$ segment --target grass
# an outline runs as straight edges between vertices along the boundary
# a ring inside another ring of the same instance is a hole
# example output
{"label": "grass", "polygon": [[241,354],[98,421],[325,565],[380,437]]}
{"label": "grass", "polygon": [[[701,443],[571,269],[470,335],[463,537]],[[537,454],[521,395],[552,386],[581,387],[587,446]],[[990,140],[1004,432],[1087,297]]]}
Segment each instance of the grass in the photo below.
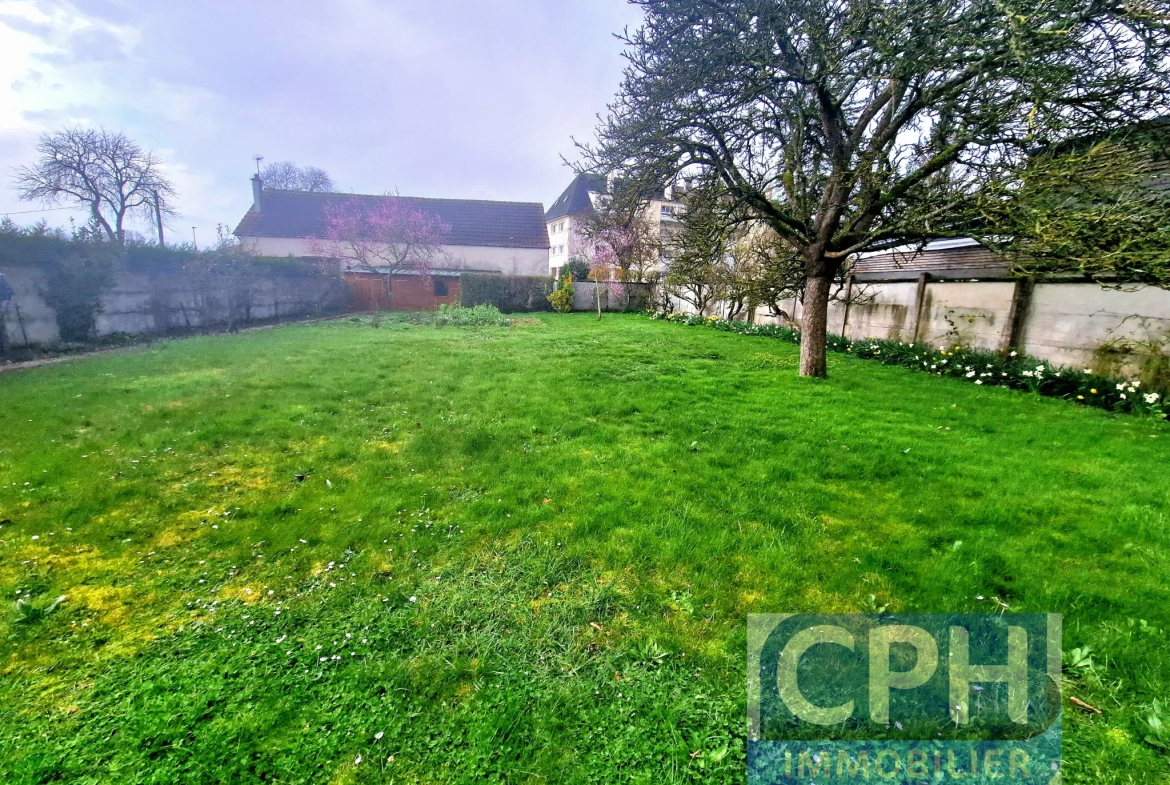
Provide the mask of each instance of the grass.
{"label": "grass", "polygon": [[636,317],[541,316],[505,327],[463,328],[348,320],[160,344],[137,352],[0,375],[0,586],[10,608],[0,616],[0,782],[730,783],[744,781],[745,615],[754,612],[991,612],[995,596],[1014,611],[1064,613],[1067,692],[1103,710],[1092,716],[1065,706],[1065,782],[1167,782],[1170,768],[1148,722],[1170,698],[1168,426],[1003,389],[987,389],[840,356],[830,356],[830,381],[798,380],[796,348],[767,339],[684,329]]}

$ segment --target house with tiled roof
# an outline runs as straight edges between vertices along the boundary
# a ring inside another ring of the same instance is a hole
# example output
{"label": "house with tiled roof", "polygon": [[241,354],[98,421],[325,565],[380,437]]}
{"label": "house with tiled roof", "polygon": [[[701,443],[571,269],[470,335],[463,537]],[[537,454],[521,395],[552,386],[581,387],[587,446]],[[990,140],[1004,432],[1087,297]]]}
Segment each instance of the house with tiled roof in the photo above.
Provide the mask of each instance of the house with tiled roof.
{"label": "house with tiled roof", "polygon": [[285,257],[313,257],[314,238],[324,237],[326,229],[326,209],[329,204],[399,200],[409,208],[435,216],[451,229],[427,281],[400,275],[378,277],[377,271],[347,270],[342,273],[363,292],[362,299],[373,308],[392,303],[395,310],[432,308],[442,303],[459,301],[459,277],[467,272],[522,276],[544,276],[548,274],[549,240],[545,225],[543,204],[533,203],[289,191],[265,188],[259,176],[253,176],[253,204],[234,231],[245,251],[260,256]]}

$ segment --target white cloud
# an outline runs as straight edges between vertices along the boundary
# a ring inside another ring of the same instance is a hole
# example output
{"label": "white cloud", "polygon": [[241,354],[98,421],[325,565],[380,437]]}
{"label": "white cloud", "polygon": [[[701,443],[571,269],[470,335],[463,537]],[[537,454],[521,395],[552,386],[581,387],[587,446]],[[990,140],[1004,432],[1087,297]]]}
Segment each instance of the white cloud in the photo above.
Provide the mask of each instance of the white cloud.
{"label": "white cloud", "polygon": [[426,4],[407,0],[253,0],[168,0],[151,4],[104,0],[0,0],[0,88],[9,91],[0,106],[0,212],[32,209],[6,186],[10,168],[31,161],[37,134],[69,124],[100,125],[118,129],[165,156],[180,194],[176,229],[199,225],[201,238],[211,239],[216,222],[235,223],[250,203],[251,154],[323,166],[342,187],[367,192],[399,191],[416,195],[552,201],[571,178],[559,158],[574,151],[569,137],[590,138],[594,120],[616,88],[621,62],[611,33],[638,18],[624,0],[561,5],[539,0],[430,0]]}

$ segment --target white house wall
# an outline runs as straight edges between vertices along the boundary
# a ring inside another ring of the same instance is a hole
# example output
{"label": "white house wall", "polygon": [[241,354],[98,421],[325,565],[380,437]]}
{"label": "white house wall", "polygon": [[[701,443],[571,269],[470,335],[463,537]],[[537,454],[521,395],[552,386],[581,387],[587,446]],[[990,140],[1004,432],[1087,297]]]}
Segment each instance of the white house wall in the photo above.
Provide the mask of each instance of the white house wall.
{"label": "white house wall", "polygon": [[[444,259],[435,261],[435,266],[447,269],[496,272],[507,275],[547,276],[549,272],[549,252],[542,248],[512,248],[465,246],[443,246]],[[247,237],[241,239],[244,249],[255,255],[278,257],[306,257],[313,256],[310,240],[295,238]]]}

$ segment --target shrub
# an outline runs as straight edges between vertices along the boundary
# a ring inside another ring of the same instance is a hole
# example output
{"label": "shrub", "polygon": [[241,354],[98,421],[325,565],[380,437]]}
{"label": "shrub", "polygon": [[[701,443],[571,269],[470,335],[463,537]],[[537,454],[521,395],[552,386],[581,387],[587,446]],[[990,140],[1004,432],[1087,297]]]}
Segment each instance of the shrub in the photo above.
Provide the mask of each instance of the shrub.
{"label": "shrub", "polygon": [[107,248],[75,245],[46,266],[46,285],[41,294],[46,303],[54,310],[60,338],[65,343],[84,343],[96,337],[96,317],[102,310],[102,296],[114,283],[113,255]]}
{"label": "shrub", "polygon": [[539,276],[509,276],[481,273],[468,273],[461,276],[461,306],[472,307],[480,305],[491,305],[506,313],[517,313],[548,311],[552,308],[547,298],[552,291],[553,283],[550,278]]}
{"label": "shrub", "polygon": [[548,301],[557,312],[564,313],[572,312],[575,293],[572,283],[573,279],[570,271],[566,270],[563,274],[562,278],[557,282],[557,287],[552,293],[547,296]]}
{"label": "shrub", "polygon": [[442,304],[434,315],[433,322],[437,327],[450,326],[510,326],[510,322],[499,309],[491,305],[480,305],[472,307],[465,307]]}
{"label": "shrub", "polygon": [[71,237],[42,223],[29,228],[21,228],[6,220],[0,224],[0,264],[32,266],[43,271],[45,284],[40,294],[47,304],[54,309],[61,341],[69,343],[87,342],[94,337],[97,316],[102,310],[102,295],[113,285],[115,262],[118,256],[118,249],[87,232],[77,232]]}
{"label": "shrub", "polygon": [[[1165,419],[1170,413],[1165,389],[1146,389],[1140,380],[1104,377],[1087,370],[1061,368],[1039,359],[1014,352],[1004,355],[988,350],[960,346],[935,348],[919,343],[909,343],[872,338],[856,341],[832,334],[827,341],[829,351],[844,353],[890,365],[897,365],[939,376],[958,378],[979,386],[1001,386],[1074,401],[1089,406]],[[689,326],[701,326],[748,335],[770,337],[800,345],[800,331],[791,328],[772,325],[757,325],[711,317],[693,316],[676,312],[668,314],[655,313],[651,317]]]}
{"label": "shrub", "polygon": [[588,281],[591,269],[588,261],[579,257],[574,257],[569,260],[564,267],[563,270],[570,275],[571,281],[580,282]]}

